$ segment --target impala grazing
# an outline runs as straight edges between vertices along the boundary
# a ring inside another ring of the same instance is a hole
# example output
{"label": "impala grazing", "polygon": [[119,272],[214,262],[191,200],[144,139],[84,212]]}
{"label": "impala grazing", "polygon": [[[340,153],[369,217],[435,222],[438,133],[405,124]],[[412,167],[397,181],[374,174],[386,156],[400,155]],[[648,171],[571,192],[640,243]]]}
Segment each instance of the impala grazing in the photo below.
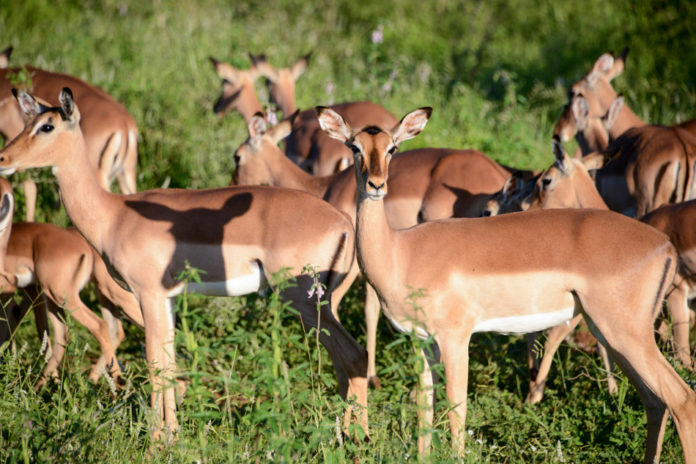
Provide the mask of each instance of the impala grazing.
{"label": "impala grazing", "polygon": [[[664,234],[616,213],[592,210],[552,210],[474,219],[457,219],[424,223],[402,231],[390,228],[385,212],[384,197],[388,192],[389,162],[401,142],[417,135],[424,128],[432,109],[422,108],[407,114],[392,130],[352,129],[340,115],[330,109],[318,107],[319,120],[324,131],[352,148],[358,189],[356,242],[359,265],[380,297],[385,314],[395,327],[425,338],[432,336],[439,348],[447,380],[446,391],[453,408],[449,414],[454,448],[463,454],[466,414],[469,340],[473,333],[486,331],[525,332],[541,330],[583,314],[596,337],[603,342],[639,392],[648,416],[647,462],[658,461],[668,412],[674,418],[686,462],[696,462],[696,394],[670,366],[653,341],[653,325],[667,286],[674,276],[677,260],[676,252]],[[408,299],[414,288],[425,292],[415,308]],[[422,413],[422,422],[432,422],[432,407]],[[419,451],[426,452],[427,438],[419,436]],[[427,384],[429,375],[423,375],[422,380]],[[620,323],[630,318],[631,325]]]}
{"label": "impala grazing", "polygon": [[[108,191],[115,178],[122,193],[136,193],[137,145],[137,129],[135,121],[125,108],[112,97],[101,89],[72,76],[47,71],[30,66],[19,68],[10,68],[0,69],[0,132],[8,141],[16,137],[24,128],[25,118],[11,91],[18,84],[14,81],[19,78],[26,79],[26,90],[39,99],[52,104],[58,104],[56,98],[63,87],[70,87],[74,94],[76,102],[80,105],[82,117],[80,125],[84,135],[88,157],[88,163],[95,171],[97,182]],[[10,49],[6,50],[5,59],[9,60]]]}
{"label": "impala grazing", "polygon": [[[475,217],[480,215],[483,201],[501,186],[509,172],[480,152],[473,150],[458,150],[431,148],[423,148],[400,153],[390,165],[390,192],[385,199],[385,209],[390,225],[395,228],[411,227],[419,222],[419,218],[429,220],[453,217]],[[352,167],[328,176],[312,176],[291,162],[278,147],[278,143],[291,132],[292,117],[284,120],[270,129],[261,113],[253,117],[248,126],[250,137],[235,153],[235,170],[233,183],[243,185],[267,185],[302,190],[321,198],[349,216],[355,225],[356,201],[356,182]],[[368,378],[373,385],[379,386],[375,363],[376,349],[376,336],[379,313],[379,303],[373,290],[368,283],[365,306],[367,337],[368,365]],[[354,272],[349,273],[351,280],[358,275],[357,261]]]}
{"label": "impala grazing", "polygon": [[[145,329],[146,356],[153,388],[151,399],[154,412],[154,439],[159,438],[164,424],[171,434],[178,428],[175,393],[170,386],[175,369],[174,324],[171,300],[186,289],[209,295],[244,295],[266,287],[272,276],[286,268],[297,284],[281,291],[281,296],[297,310],[304,325],[312,328],[321,323],[319,338],[329,353],[337,372],[340,392],[344,398],[356,399],[359,425],[367,432],[367,354],[333,316],[331,310],[346,289],[341,286],[352,265],[354,250],[354,231],[349,219],[325,202],[304,192],[267,187],[233,187],[205,190],[154,190],[128,195],[116,195],[102,189],[85,163],[86,147],[79,125],[80,115],[69,88],[60,93],[61,107],[48,108],[38,104],[31,95],[20,91],[17,99],[30,120],[22,133],[0,152],[0,167],[5,174],[19,168],[53,166],[67,214],[88,241],[102,255],[113,273],[133,292],[141,307]],[[330,303],[317,311],[317,300],[308,298],[308,291],[316,285],[324,286]],[[187,283],[179,278],[187,265],[200,270],[202,283]],[[344,424],[348,425],[354,408],[353,404],[346,409]],[[315,273],[305,273],[302,268],[314,266]]]}
{"label": "impala grazing", "polygon": [[[0,345],[7,341],[22,318],[34,302],[38,304],[34,309],[40,337],[47,329],[45,322],[47,309],[53,328],[53,341],[51,354],[38,385],[43,384],[48,378],[57,377],[57,369],[62,359],[66,344],[66,326],[62,319],[64,310],[86,327],[99,343],[102,354],[91,370],[90,379],[96,381],[106,368],[116,381],[120,375],[120,367],[115,356],[115,351],[125,336],[119,319],[114,316],[114,305],[119,306],[132,321],[142,327],[143,323],[139,306],[132,294],[119,286],[110,276],[101,258],[75,229],[65,229],[46,223],[12,223],[14,200],[9,182],[0,177],[0,192],[2,196],[0,244],[2,277],[0,277],[0,291],[3,295],[4,322],[0,325]],[[104,320],[95,315],[81,300],[79,293],[90,280],[96,284]],[[18,307],[10,297],[16,289],[23,289],[26,294]]]}

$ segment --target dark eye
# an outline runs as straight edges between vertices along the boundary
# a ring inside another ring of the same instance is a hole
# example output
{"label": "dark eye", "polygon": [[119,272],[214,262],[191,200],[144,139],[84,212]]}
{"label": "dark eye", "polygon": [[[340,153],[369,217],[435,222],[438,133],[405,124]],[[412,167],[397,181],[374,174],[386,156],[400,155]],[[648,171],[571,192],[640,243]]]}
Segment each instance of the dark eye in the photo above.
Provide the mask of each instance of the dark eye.
{"label": "dark eye", "polygon": [[549,186],[552,180],[551,178],[543,178],[542,181],[542,188],[545,188]]}
{"label": "dark eye", "polygon": [[46,133],[48,133],[54,130],[54,126],[50,124],[44,124],[39,127],[39,131]]}
{"label": "dark eye", "polygon": [[397,150],[397,146],[395,145],[394,145],[388,150],[388,154],[394,154]]}

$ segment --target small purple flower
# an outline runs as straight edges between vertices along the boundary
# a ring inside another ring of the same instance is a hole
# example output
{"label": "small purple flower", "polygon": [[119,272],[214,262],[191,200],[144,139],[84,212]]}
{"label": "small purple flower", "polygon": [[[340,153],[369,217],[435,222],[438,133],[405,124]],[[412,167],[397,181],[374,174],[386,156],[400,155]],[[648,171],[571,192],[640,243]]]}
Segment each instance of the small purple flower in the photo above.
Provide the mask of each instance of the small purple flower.
{"label": "small purple flower", "polygon": [[335,90],[335,85],[332,81],[328,81],[325,88],[325,92],[327,95],[331,95]]}
{"label": "small purple flower", "polygon": [[274,126],[279,123],[278,122],[278,121],[276,113],[269,107],[267,112],[266,115],[266,121],[269,125]]}
{"label": "small purple flower", "polygon": [[378,44],[382,43],[384,38],[383,33],[383,25],[379,25],[376,30],[375,29],[372,33],[371,38],[373,44]]}

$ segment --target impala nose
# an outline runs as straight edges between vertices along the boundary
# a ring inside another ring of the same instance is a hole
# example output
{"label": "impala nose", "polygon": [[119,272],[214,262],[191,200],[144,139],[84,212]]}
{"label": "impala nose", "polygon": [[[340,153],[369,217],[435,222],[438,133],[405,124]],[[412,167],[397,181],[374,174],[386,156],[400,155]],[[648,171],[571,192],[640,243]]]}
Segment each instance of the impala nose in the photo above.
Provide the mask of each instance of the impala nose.
{"label": "impala nose", "polygon": [[382,182],[378,185],[371,181],[368,181],[368,185],[372,188],[376,190],[380,190],[385,186],[385,182],[384,181]]}

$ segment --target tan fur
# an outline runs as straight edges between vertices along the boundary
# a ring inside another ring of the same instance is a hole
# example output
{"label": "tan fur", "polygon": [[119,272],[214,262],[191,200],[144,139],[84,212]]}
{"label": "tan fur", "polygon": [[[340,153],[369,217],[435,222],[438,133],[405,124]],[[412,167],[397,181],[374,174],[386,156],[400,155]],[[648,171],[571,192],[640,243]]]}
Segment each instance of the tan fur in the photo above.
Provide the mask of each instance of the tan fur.
{"label": "tan fur", "polygon": [[[91,171],[75,160],[86,157],[84,139],[78,125],[79,111],[73,103],[68,90],[61,92],[62,107],[43,110],[29,122],[23,132],[0,152],[0,168],[6,169],[54,166],[62,198],[69,216],[89,242],[106,260],[111,271],[128,286],[140,303],[145,325],[146,355],[154,391],[151,397],[155,417],[154,432],[156,439],[164,427],[171,433],[177,429],[175,393],[169,383],[176,371],[173,317],[169,310],[170,299],[184,287],[178,276],[188,266],[201,270],[202,285],[228,281],[248,275],[253,267],[259,268],[268,282],[281,269],[288,268],[298,285],[283,290],[280,295],[298,311],[305,326],[316,327],[319,317],[323,328],[320,338],[330,355],[337,371],[340,393],[346,398],[354,398],[360,425],[367,431],[367,357],[365,351],[332,315],[331,306],[336,305],[342,296],[337,289],[352,266],[354,234],[349,218],[321,200],[303,192],[265,187],[234,187],[206,190],[153,190],[130,195],[116,195],[100,189]],[[313,277],[302,272],[305,265],[315,266],[317,283],[325,286],[330,304],[317,311],[315,300],[307,299],[308,291],[315,282]],[[19,96],[31,110],[31,98],[24,93]],[[351,419],[353,407],[348,407],[344,424]],[[53,130],[43,133],[46,123],[54,126]],[[218,288],[204,287],[202,291],[211,292]],[[65,120],[59,116],[61,111],[69,116]]]}
{"label": "tan fur", "polygon": [[[696,394],[678,375],[660,353],[652,338],[652,326],[667,283],[673,278],[676,262],[676,252],[664,235],[623,216],[604,211],[582,210],[551,210],[476,219],[458,219],[425,223],[404,230],[394,230],[387,223],[383,199],[388,190],[387,177],[391,147],[417,134],[425,124],[430,111],[422,109],[407,114],[393,131],[373,135],[350,129],[351,136],[344,142],[359,148],[355,163],[359,196],[357,208],[357,252],[361,268],[380,296],[386,316],[400,327],[418,329],[432,335],[440,350],[447,380],[447,394],[453,408],[449,414],[454,448],[463,455],[467,397],[469,340],[476,326],[492,318],[527,315],[543,315],[574,304],[576,312],[584,315],[592,331],[606,343],[611,353],[636,387],[646,408],[648,427],[646,462],[659,460],[667,412],[674,417],[686,462],[696,462]],[[324,119],[350,128],[334,111],[320,109],[320,121]],[[412,289],[422,289],[426,295],[417,301],[417,307],[408,303]],[[424,435],[419,440],[419,450],[424,453],[427,440]],[[340,131],[329,131],[331,135],[340,139]],[[420,419],[428,425],[429,413]],[[631,325],[622,324],[629,317]]]}

